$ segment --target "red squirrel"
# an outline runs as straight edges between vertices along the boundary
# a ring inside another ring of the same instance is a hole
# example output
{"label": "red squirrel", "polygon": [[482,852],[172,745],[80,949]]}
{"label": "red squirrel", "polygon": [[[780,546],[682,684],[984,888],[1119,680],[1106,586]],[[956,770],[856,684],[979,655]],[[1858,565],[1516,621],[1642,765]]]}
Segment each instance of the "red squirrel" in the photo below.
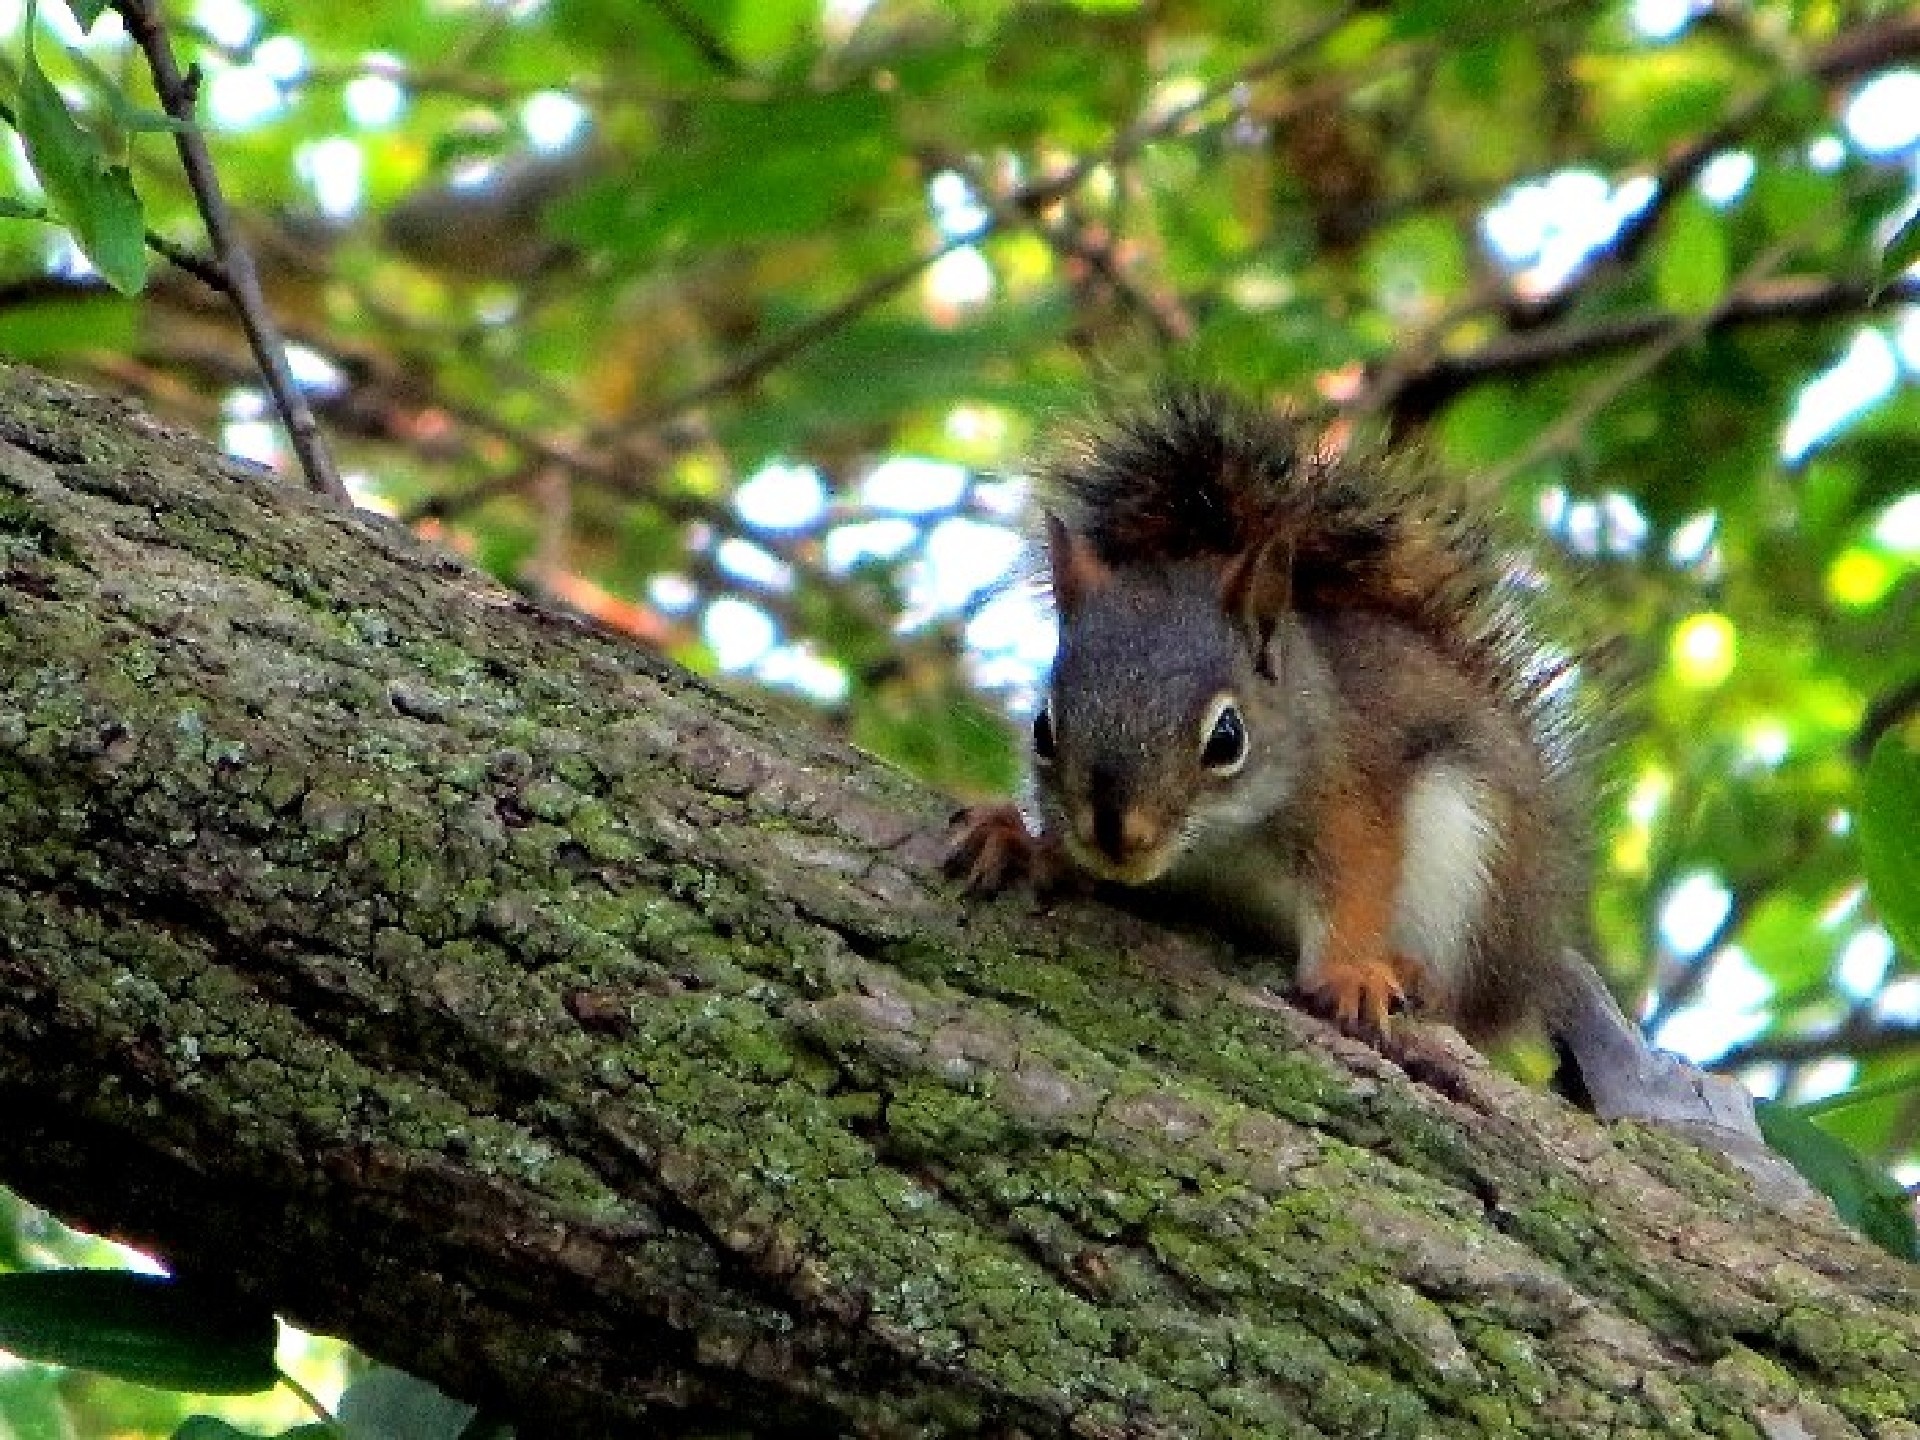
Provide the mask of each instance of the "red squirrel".
{"label": "red squirrel", "polygon": [[1489,503],[1409,457],[1319,450],[1301,424],[1204,389],[1180,389],[1106,416],[1069,438],[1042,476],[1045,549],[1059,628],[1058,654],[1031,732],[1037,836],[1012,804],[963,811],[948,865],[977,892],[1070,873],[1173,893],[1185,907],[1295,958],[1298,989],[1347,1027],[1380,1033],[1401,1003],[1420,1006],[1482,1046],[1551,1006],[1567,951],[1586,938],[1587,803],[1568,688],[1573,664],[1537,637],[1523,573],[1499,540]]}

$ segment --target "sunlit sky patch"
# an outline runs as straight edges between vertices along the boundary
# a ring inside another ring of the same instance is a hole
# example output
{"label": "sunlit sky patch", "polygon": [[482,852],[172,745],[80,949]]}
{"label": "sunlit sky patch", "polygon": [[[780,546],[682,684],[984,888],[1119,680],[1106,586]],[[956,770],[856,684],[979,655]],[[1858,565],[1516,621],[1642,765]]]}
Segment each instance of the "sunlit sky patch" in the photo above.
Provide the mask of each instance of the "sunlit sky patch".
{"label": "sunlit sky patch", "polygon": [[1920,375],[1920,306],[1910,306],[1901,314],[1894,328],[1894,345],[1903,366],[1909,375]]}
{"label": "sunlit sky patch", "polygon": [[1920,555],[1920,490],[1888,506],[1875,524],[1873,534],[1876,541],[1892,550]]}
{"label": "sunlit sky patch", "polygon": [[1878,926],[1869,926],[1857,931],[1843,946],[1835,971],[1836,980],[1843,990],[1858,999],[1864,999],[1875,993],[1884,981],[1892,963],[1894,951],[1890,936]]}
{"label": "sunlit sky patch", "polygon": [[794,577],[790,566],[763,548],[734,536],[720,543],[715,553],[715,560],[722,570],[737,579],[760,588],[781,592],[791,589]]}
{"label": "sunlit sky patch", "polygon": [[1667,552],[1669,562],[1677,568],[1696,571],[1704,581],[1718,578],[1721,567],[1720,551],[1716,541],[1719,517],[1711,510],[1691,517],[1675,528],[1669,537]]}
{"label": "sunlit sky patch", "polygon": [[1702,7],[1695,0],[1633,0],[1629,21],[1638,33],[1650,40],[1664,42],[1676,38],[1696,17]]}
{"label": "sunlit sky patch", "polygon": [[890,560],[906,550],[919,536],[921,529],[910,520],[891,517],[836,526],[826,535],[824,557],[829,573],[844,574],[866,560]]}
{"label": "sunlit sky patch", "polygon": [[1875,1015],[1886,1021],[1920,1024],[1920,977],[1905,977],[1889,982],[1876,998]]}
{"label": "sunlit sky patch", "polygon": [[332,136],[301,146],[295,157],[296,171],[307,181],[320,212],[333,219],[346,219],[357,211],[362,201],[365,163],[360,144],[347,136]]}
{"label": "sunlit sky patch", "polygon": [[305,345],[292,343],[287,346],[287,358],[289,371],[296,384],[305,389],[323,394],[333,394],[345,385],[345,377],[342,371],[325,356]]}
{"label": "sunlit sky patch", "polygon": [[1726,946],[1709,960],[1697,999],[1668,1018],[1652,1037],[1655,1044],[1699,1062],[1709,1061],[1765,1030],[1769,1022],[1766,1006],[1773,994],[1772,984],[1739,946]]}
{"label": "sunlit sky patch", "polygon": [[749,525],[768,530],[789,530],[805,528],[815,524],[824,512],[827,498],[824,483],[817,468],[772,461],[754,473],[734,492],[733,503],[736,510]]}
{"label": "sunlit sky patch", "polygon": [[950,251],[938,258],[926,271],[922,283],[929,300],[939,312],[978,305],[991,298],[995,287],[995,279],[991,265],[977,247],[968,245]]}
{"label": "sunlit sky patch", "polygon": [[253,36],[258,20],[256,11],[242,0],[197,0],[192,13],[195,23],[219,45],[235,49],[244,46]]}
{"label": "sunlit sky patch", "polygon": [[1882,156],[1903,152],[1920,142],[1920,71],[1902,68],[1875,76],[1859,88],[1844,112],[1843,122],[1850,139],[1866,154]]}
{"label": "sunlit sky patch", "polygon": [[575,97],[560,91],[543,90],[527,98],[520,107],[519,119],[523,131],[535,150],[548,153],[564,150],[574,144],[586,129],[589,116],[585,106]]}
{"label": "sunlit sky patch", "polygon": [[1792,1103],[1805,1104],[1841,1093],[1852,1085],[1858,1067],[1855,1061],[1829,1056],[1806,1067],[1794,1079],[1789,1091],[1780,1098]]}
{"label": "sunlit sky patch", "polygon": [[1838,136],[1825,135],[1815,138],[1809,145],[1807,152],[1808,163],[1817,171],[1825,173],[1835,170],[1846,160],[1846,146]]}
{"label": "sunlit sky patch", "polygon": [[745,600],[723,595],[709,603],[702,617],[702,635],[721,670],[736,671],[752,665],[768,652],[777,640],[777,629],[772,619],[760,608]]}
{"label": "sunlit sky patch", "polygon": [[1670,889],[1660,908],[1659,931],[1664,945],[1677,956],[1690,957],[1696,955],[1708,945],[1731,910],[1732,895],[1720,878],[1706,871],[1694,871]]}
{"label": "sunlit sky patch", "polygon": [[343,102],[349,116],[360,128],[379,129],[395,123],[406,110],[407,92],[396,77],[403,69],[397,57],[381,54],[368,57],[374,63],[366,72],[356,76],[343,89]]}
{"label": "sunlit sky patch", "polygon": [[664,573],[653,576],[648,583],[648,597],[657,608],[670,615],[682,614],[693,606],[699,598],[699,588],[684,575]]}
{"label": "sunlit sky patch", "polygon": [[849,677],[840,665],[819,655],[811,646],[804,644],[779,645],[767,652],[754,668],[755,677],[764,684],[797,691],[821,704],[834,704],[845,698],[849,688]]}
{"label": "sunlit sky patch", "polygon": [[979,200],[973,188],[963,176],[951,169],[933,175],[927,186],[928,203],[937,228],[948,238],[975,237],[991,219],[991,213]]}
{"label": "sunlit sky patch", "polygon": [[902,628],[912,628],[962,607],[988,588],[1003,580],[1017,561],[1023,548],[1020,537],[1004,526],[957,515],[938,521],[927,533],[921,557],[911,568],[907,580],[907,611],[902,620]]}
{"label": "sunlit sky patch", "polygon": [[1595,251],[1612,240],[1624,222],[1643,210],[1658,190],[1651,177],[1634,176],[1616,186],[1595,171],[1575,167],[1517,185],[1483,215],[1480,230],[1495,256],[1515,270],[1514,282],[1524,295],[1549,295],[1565,284]]}
{"label": "sunlit sky patch", "polygon": [[1753,179],[1756,169],[1754,158],[1744,151],[1729,151],[1717,155],[1704,166],[1696,182],[1701,195],[1712,205],[1719,208],[1730,204],[1742,194]]}
{"label": "sunlit sky patch", "polygon": [[860,485],[861,497],[871,508],[907,514],[920,514],[951,509],[965,493],[968,476],[965,468],[946,462],[902,456],[884,460],[869,471]]}
{"label": "sunlit sky patch", "polygon": [[210,115],[224,129],[245,131],[271,118],[285,106],[285,93],[281,84],[257,65],[230,66],[211,61],[207,65],[206,101]]}
{"label": "sunlit sky patch", "polygon": [[1849,420],[1890,394],[1898,381],[1899,369],[1892,345],[1878,329],[1866,328],[1857,331],[1840,361],[1808,382],[1799,392],[1781,440],[1782,457],[1794,463]]}

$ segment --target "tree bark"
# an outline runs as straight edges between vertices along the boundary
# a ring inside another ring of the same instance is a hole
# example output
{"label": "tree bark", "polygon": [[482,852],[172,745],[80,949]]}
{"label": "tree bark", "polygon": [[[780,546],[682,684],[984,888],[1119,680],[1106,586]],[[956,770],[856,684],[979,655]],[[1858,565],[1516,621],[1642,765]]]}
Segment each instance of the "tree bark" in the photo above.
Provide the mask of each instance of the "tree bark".
{"label": "tree bark", "polygon": [[0,1179],[73,1221],[135,1240],[179,1269],[227,1276],[301,1324],[337,1335],[540,1433],[977,1434],[1120,1436],[1920,1436],[1920,1272],[1866,1245],[1815,1203],[1757,1196],[1739,1173],[1667,1134],[1595,1121],[1498,1075],[1438,1030],[1417,1030],[1396,1061],[1285,1005],[1217,945],[1094,905],[960,904],[936,874],[944,803],[865,757],[583,625],[544,612],[382,520],[329,507],[107,401],[16,371],[0,378]]}

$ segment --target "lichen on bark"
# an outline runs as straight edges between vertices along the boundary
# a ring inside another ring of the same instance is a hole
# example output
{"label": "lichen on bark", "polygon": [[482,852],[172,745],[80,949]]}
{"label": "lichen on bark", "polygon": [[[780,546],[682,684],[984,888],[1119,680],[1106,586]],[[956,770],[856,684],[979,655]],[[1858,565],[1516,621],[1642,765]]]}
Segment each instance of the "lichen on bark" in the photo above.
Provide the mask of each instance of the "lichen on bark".
{"label": "lichen on bark", "polygon": [[1920,1278],[1811,1207],[1761,1199],[1721,1164],[1653,1132],[1613,1132],[1496,1074],[1436,1031],[1420,1077],[1279,1002],[1213,944],[1091,906],[960,905],[936,874],[942,804],[859,754],[502,589],[381,520],[337,512],[116,406],[17,371],[0,371],[0,1178],[69,1215],[239,1281],[284,1311],[505,1413],[596,1434],[639,1420],[666,1431],[1200,1435],[1920,1435]]}

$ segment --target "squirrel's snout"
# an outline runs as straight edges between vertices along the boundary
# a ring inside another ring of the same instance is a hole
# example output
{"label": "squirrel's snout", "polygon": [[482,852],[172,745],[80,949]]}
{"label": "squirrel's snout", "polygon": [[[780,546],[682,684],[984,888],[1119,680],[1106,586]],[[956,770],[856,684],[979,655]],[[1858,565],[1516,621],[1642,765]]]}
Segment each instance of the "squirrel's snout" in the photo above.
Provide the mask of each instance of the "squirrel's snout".
{"label": "squirrel's snout", "polygon": [[1168,827],[1143,807],[1116,795],[1096,795],[1087,809],[1074,818],[1074,838],[1095,869],[1106,878],[1129,884],[1143,884],[1156,878],[1165,870]]}

